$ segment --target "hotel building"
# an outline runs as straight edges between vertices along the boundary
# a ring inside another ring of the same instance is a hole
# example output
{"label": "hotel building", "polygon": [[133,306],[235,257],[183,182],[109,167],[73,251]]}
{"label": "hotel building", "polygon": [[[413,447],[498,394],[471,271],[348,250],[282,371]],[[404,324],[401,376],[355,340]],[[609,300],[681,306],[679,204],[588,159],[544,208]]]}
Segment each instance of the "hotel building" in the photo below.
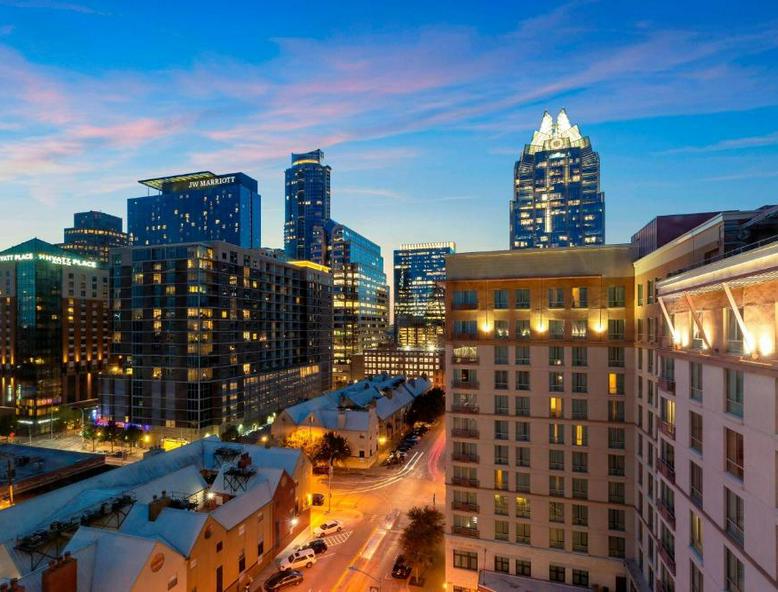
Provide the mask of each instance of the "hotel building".
{"label": "hotel building", "polygon": [[71,253],[38,239],[33,239],[0,252],[0,394],[3,406],[15,406],[18,422],[32,433],[50,430],[50,421],[55,421],[61,405],[86,406],[96,403],[98,375],[108,355],[109,338],[109,295],[108,272],[96,262],[74,257]]}
{"label": "hotel building", "polygon": [[332,279],[327,269],[311,262],[290,262],[267,251],[240,248],[224,242],[205,242],[153,247],[138,246],[113,251],[111,271],[114,315],[111,364],[102,381],[101,393],[104,415],[115,420],[152,426],[155,435],[191,439],[216,431],[225,423],[264,423],[269,415],[292,404],[329,389],[332,369]]}
{"label": "hotel building", "polygon": [[330,218],[331,189],[330,191],[331,167],[322,163],[324,156],[324,152],[318,149],[305,153],[292,153],[291,158],[291,167],[285,170],[285,209],[284,242],[285,250],[288,257],[299,260],[311,260],[315,226],[320,226]]}
{"label": "hotel building", "polygon": [[444,383],[444,353],[443,349],[427,348],[413,348],[409,346],[400,347],[388,344],[373,349],[365,350],[363,355],[364,363],[364,374],[369,377],[384,374],[405,376],[410,378],[419,377],[427,377],[436,386],[442,387]]}
{"label": "hotel building", "polygon": [[106,265],[109,261],[110,248],[129,246],[129,236],[122,231],[122,219],[116,216],[96,211],[74,213],[74,226],[64,230],[64,242],[59,247],[83,258],[96,260]]}
{"label": "hotel building", "polygon": [[581,248],[456,254],[447,259],[447,415],[446,561],[448,586],[456,592],[477,590],[480,572],[514,576],[528,586],[530,578],[584,586],[598,584],[619,591],[626,590],[624,558],[631,555],[633,543],[633,435],[631,401],[633,352],[633,271],[630,245]]}

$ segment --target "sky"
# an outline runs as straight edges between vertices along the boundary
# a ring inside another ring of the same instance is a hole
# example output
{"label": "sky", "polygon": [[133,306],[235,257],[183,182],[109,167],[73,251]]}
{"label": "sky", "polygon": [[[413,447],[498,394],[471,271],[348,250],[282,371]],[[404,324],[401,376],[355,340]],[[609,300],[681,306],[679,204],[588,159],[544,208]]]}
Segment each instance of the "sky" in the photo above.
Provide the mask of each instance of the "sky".
{"label": "sky", "polygon": [[654,215],[752,207],[778,202],[778,3],[691,2],[492,2],[475,4],[471,2],[261,2],[0,0],[0,249],[35,236],[57,243],[75,211],[100,210],[126,217],[126,199],[147,194],[139,179],[203,170],[224,173],[242,171],[258,180],[262,199],[262,244],[271,247],[283,246],[283,174],[292,153],[322,148],[332,172],[332,216],[382,245],[386,271],[390,272],[392,250],[408,242],[456,241],[458,251],[507,249],[513,166],[546,108],[555,115],[562,106],[601,155],[601,187],[606,196],[606,241],[624,242]]}

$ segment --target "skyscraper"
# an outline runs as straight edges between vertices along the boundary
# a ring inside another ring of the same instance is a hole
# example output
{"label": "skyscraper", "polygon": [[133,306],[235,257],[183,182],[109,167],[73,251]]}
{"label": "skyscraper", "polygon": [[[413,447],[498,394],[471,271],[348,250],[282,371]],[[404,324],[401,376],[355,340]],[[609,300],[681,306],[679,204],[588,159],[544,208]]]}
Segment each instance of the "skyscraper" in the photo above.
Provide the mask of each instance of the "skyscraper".
{"label": "skyscraper", "polygon": [[108,272],[95,261],[81,259],[53,245],[37,239],[32,239],[0,252],[0,394],[4,406],[15,405],[19,423],[31,432],[48,431],[61,405],[87,405],[95,400],[97,391],[97,377],[107,356],[109,341],[108,323],[110,318]]}
{"label": "skyscraper", "polygon": [[292,166],[285,171],[285,210],[284,243],[286,253],[290,258],[300,260],[312,258],[311,249],[315,227],[323,224],[330,216],[330,187],[331,167],[322,164],[324,153],[318,149],[311,152],[291,155]]}
{"label": "skyscraper", "polygon": [[451,242],[438,242],[434,243],[405,244],[398,250],[394,250],[394,304],[395,340],[399,346],[423,347],[440,345],[445,325],[445,294],[442,282],[446,279],[445,266],[445,256],[455,252],[455,244]]}
{"label": "skyscraper", "polygon": [[311,249],[312,259],[316,262],[330,267],[333,275],[333,298],[334,318],[333,341],[334,363],[334,381],[337,386],[361,377],[355,370],[353,357],[384,342],[388,320],[389,297],[380,246],[346,226],[329,219],[324,224],[315,227]]}
{"label": "skyscraper", "polygon": [[245,248],[260,248],[260,197],[256,180],[242,173],[234,173],[218,176],[208,171],[138,181],[143,185],[161,192],[159,194],[128,199],[128,231],[135,245],[158,245],[205,241],[223,241]]}
{"label": "skyscraper", "polygon": [[600,165],[598,153],[593,150],[589,138],[582,135],[577,125],[572,126],[563,108],[554,122],[548,112],[544,113],[539,130],[534,132],[531,142],[526,145],[514,168],[514,197],[510,204],[510,227],[509,248],[516,249],[539,247],[564,247],[605,244],[604,216],[605,212],[604,194],[600,190]]}
{"label": "skyscraper", "polygon": [[97,211],[74,213],[74,227],[64,229],[64,243],[58,246],[81,257],[97,260],[102,263],[108,263],[110,248],[127,246],[129,242],[128,235],[122,231],[122,218]]}

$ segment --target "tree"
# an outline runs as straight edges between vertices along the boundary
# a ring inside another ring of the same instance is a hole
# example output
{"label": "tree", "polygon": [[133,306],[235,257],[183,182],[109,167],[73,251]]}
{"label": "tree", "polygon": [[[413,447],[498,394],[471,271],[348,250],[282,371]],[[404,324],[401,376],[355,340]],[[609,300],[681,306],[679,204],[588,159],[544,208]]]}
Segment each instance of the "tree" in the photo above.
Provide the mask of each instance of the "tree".
{"label": "tree", "polygon": [[113,420],[111,420],[104,426],[98,430],[98,435],[103,442],[110,442],[111,450],[113,453],[115,441],[119,435],[120,429]]}
{"label": "tree", "polygon": [[238,428],[234,424],[230,424],[225,426],[222,432],[220,437],[222,441],[229,442],[237,442],[240,436]]}
{"label": "tree", "polygon": [[130,448],[132,448],[137,445],[140,440],[142,436],[143,432],[140,427],[134,425],[130,425],[126,427],[124,437],[125,441],[129,444]]}
{"label": "tree", "polygon": [[400,545],[407,561],[413,565],[415,573],[415,580],[419,584],[421,573],[433,563],[438,553],[444,537],[444,517],[441,512],[428,506],[421,507],[416,506],[407,511],[410,522],[403,531],[401,536]]}
{"label": "tree", "polygon": [[411,426],[418,421],[432,423],[442,416],[445,410],[445,404],[444,391],[436,386],[423,394],[416,397],[406,415],[405,420],[406,424]]}
{"label": "tree", "polygon": [[350,457],[352,453],[350,445],[347,439],[331,431],[324,434],[320,441],[313,455],[314,461],[322,461],[331,462],[342,461]]}
{"label": "tree", "polygon": [[83,426],[81,433],[82,437],[86,440],[91,440],[92,444],[92,450],[94,453],[95,447],[95,441],[98,436],[97,434],[98,430],[97,426],[93,423],[90,422]]}
{"label": "tree", "polygon": [[16,432],[16,418],[14,414],[10,413],[6,414],[0,415],[0,436],[7,437],[11,434]]}

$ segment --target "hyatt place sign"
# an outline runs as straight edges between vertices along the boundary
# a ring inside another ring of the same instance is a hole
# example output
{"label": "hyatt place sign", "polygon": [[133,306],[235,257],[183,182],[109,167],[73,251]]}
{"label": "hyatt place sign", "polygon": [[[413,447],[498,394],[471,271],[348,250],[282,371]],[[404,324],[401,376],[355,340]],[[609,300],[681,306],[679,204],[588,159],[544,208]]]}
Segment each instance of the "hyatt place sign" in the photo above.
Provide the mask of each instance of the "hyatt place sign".
{"label": "hyatt place sign", "polygon": [[84,260],[67,256],[54,255],[43,253],[21,253],[19,254],[0,255],[0,263],[9,262],[18,262],[31,261],[36,259],[56,265],[67,266],[76,266],[92,268],[97,268],[97,262]]}

